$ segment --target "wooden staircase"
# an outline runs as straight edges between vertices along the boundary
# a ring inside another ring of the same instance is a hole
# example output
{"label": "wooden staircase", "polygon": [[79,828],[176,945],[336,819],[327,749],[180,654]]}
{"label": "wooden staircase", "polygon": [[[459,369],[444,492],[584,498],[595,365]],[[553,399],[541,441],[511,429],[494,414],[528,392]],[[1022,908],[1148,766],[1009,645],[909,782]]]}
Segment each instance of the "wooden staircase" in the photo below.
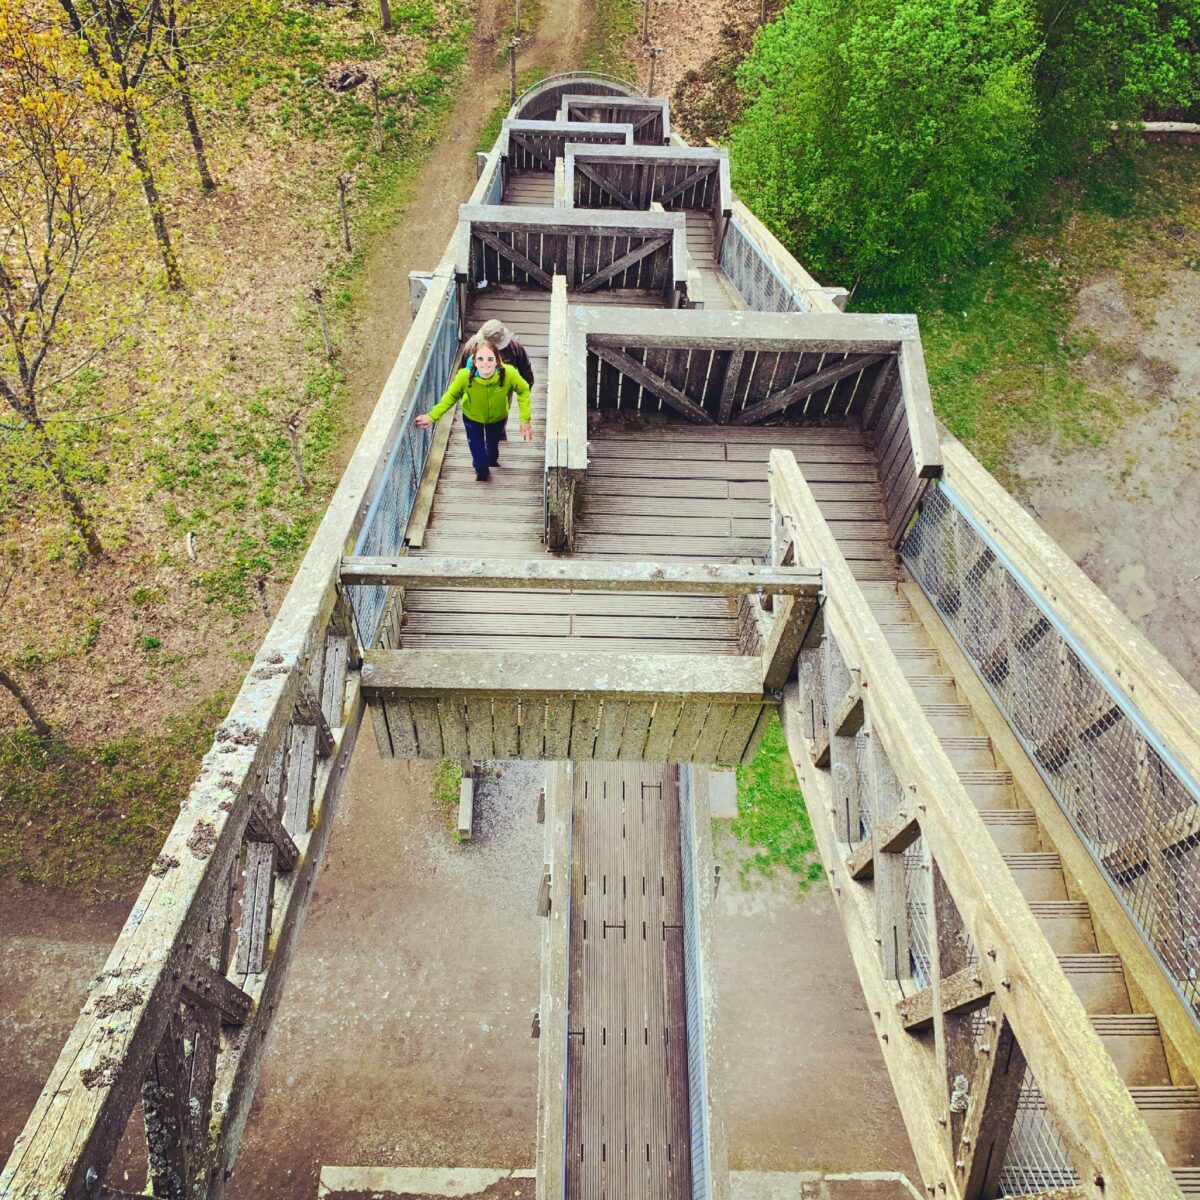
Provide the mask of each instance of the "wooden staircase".
{"label": "wooden staircase", "polygon": [[[1200,1099],[1195,1080],[1172,1070],[1156,1016],[1136,1009],[1119,956],[1102,951],[1088,902],[1071,894],[1055,845],[1050,844],[1027,798],[1022,794],[951,675],[916,611],[895,583],[863,581],[860,586],[923,709],[1064,970],[1185,1195],[1200,1196]],[[1036,1087],[1025,1087],[1007,1162],[1014,1167],[1037,1165],[1022,1158],[1035,1152],[1019,1135],[1022,1117],[1043,1104]]]}

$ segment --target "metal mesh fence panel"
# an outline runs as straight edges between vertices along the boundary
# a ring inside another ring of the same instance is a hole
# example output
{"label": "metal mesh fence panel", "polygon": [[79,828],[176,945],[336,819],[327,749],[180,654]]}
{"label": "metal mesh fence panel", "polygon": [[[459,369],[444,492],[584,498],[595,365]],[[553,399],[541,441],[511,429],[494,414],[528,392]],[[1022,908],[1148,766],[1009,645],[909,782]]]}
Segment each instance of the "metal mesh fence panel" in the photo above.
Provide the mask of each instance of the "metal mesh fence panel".
{"label": "metal mesh fence panel", "polygon": [[1027,1067],[1021,1088],[1015,1120],[999,1182],[999,1191],[1002,1196],[1022,1196],[1074,1187],[1080,1182],[1072,1167],[1052,1118],[1032,1073]]}
{"label": "metal mesh fence panel", "polygon": [[783,279],[765,257],[748,232],[735,219],[730,219],[721,248],[720,265],[741,294],[750,310],[766,312],[793,312],[807,310],[804,301]]}
{"label": "metal mesh fence panel", "polygon": [[913,985],[917,990],[929,986],[932,981],[929,907],[930,885],[929,874],[925,861],[924,837],[920,837],[903,852],[905,887],[909,928],[910,959]]}
{"label": "metal mesh fence panel", "polygon": [[1120,688],[1100,672],[1068,630],[976,525],[950,488],[931,491],[901,550],[906,563],[983,680],[1051,791],[1196,1018],[1200,1013],[1200,787],[1179,766]]}
{"label": "metal mesh fence panel", "polygon": [[[431,445],[433,431],[417,428],[413,418],[430,410],[443,393],[451,377],[461,341],[453,287],[444,298],[427,353],[419,369],[409,405],[370,505],[355,547],[355,555],[372,556],[393,554],[400,549]],[[365,647],[374,646],[389,591],[386,586],[355,586],[348,589],[361,644]]]}

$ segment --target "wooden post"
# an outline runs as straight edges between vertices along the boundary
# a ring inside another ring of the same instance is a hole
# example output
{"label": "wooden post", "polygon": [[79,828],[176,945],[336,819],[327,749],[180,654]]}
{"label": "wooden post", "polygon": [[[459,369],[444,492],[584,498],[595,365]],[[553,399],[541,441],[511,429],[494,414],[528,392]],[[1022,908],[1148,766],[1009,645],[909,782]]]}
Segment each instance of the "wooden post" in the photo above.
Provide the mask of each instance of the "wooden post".
{"label": "wooden post", "polygon": [[648,31],[650,7],[650,0],[644,0],[642,31],[642,40],[643,44],[648,43]]}
{"label": "wooden post", "polygon": [[648,52],[650,59],[650,70],[647,91],[648,96],[653,96],[655,86],[656,64],[657,58],[661,51],[660,47],[656,46],[650,48]]}
{"label": "wooden post", "polygon": [[767,0],[760,0],[759,23],[761,25],[765,24],[767,19]]}
{"label": "wooden post", "polygon": [[516,54],[518,42],[515,37],[509,41],[510,63],[510,106],[515,104],[516,96]]}
{"label": "wooden post", "polygon": [[337,181],[343,245],[347,253],[352,252],[347,205],[347,193],[350,182],[350,176],[338,175]]}
{"label": "wooden post", "polygon": [[384,143],[380,101],[380,90],[378,77],[372,77],[370,81],[373,109],[374,133],[378,148],[382,151]]}
{"label": "wooden post", "polygon": [[515,34],[519,37],[521,33],[521,9],[520,0],[515,0],[515,13],[514,28]]}
{"label": "wooden post", "polygon": [[380,5],[381,27],[384,32],[390,32],[392,29],[392,19],[389,0],[380,0]]}

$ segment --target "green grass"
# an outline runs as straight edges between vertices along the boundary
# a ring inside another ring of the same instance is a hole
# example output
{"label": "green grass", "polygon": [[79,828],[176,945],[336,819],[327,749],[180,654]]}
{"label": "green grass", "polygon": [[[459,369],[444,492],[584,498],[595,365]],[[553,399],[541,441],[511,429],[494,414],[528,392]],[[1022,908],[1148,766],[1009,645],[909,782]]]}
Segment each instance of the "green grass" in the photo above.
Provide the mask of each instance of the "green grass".
{"label": "green grass", "polygon": [[0,733],[0,875],[102,898],[124,895],[129,881],[143,876],[179,812],[179,805],[228,706],[229,697],[221,692],[205,700],[187,714],[169,722],[165,734],[143,738],[134,732],[100,747],[54,739],[43,742],[26,729]]}
{"label": "green grass", "polygon": [[644,0],[595,0],[595,11],[592,27],[584,47],[583,60],[584,68],[614,75],[631,80],[640,78],[639,65],[631,54],[632,38],[640,29]]}
{"label": "green grass", "polygon": [[[481,130],[476,145],[477,152],[490,152],[500,132],[503,121],[507,116],[511,106],[506,95],[496,106]],[[518,97],[524,91],[548,75],[547,68],[533,67],[518,74],[516,90]]]}
{"label": "green grass", "polygon": [[740,861],[739,871],[745,883],[755,878],[771,878],[782,872],[790,874],[803,890],[824,878],[811,825],[788,752],[781,726],[776,718],[770,723],[752,764],[737,767],[738,817],[731,823],[731,834],[751,852]]}
{"label": "green grass", "polygon": [[433,773],[432,790],[432,801],[436,812],[455,841],[461,842],[462,838],[458,835],[457,820],[460,786],[463,776],[461,763],[457,760],[443,758],[436,763]]}

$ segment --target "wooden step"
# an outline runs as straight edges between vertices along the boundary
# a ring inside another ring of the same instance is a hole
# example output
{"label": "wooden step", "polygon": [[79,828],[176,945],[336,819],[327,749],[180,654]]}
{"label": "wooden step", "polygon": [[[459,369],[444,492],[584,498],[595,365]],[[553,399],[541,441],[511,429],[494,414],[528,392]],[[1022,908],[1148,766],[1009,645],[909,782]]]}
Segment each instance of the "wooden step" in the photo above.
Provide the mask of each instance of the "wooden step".
{"label": "wooden step", "polygon": [[1131,1009],[1124,973],[1118,956],[1114,954],[1072,954],[1059,956],[1059,962],[1088,1013],[1129,1013]]}
{"label": "wooden step", "polygon": [[922,707],[932,727],[939,738],[955,737],[981,737],[981,729],[972,709],[969,705],[960,703],[922,703]]}
{"label": "wooden step", "polygon": [[982,819],[997,846],[1004,855],[1035,853],[1041,849],[1039,828],[1034,814],[1028,810],[1006,809],[980,812]]}
{"label": "wooden step", "polygon": [[1055,853],[1032,853],[1004,854],[1004,861],[1011,871],[1020,890],[1028,901],[1067,900],[1066,889],[1059,856]]}
{"label": "wooden step", "polygon": [[1157,1019],[1153,1014],[1097,1014],[1092,1017],[1093,1026],[1121,1074],[1123,1080],[1129,1087],[1165,1087],[1172,1083]]}
{"label": "wooden step", "polygon": [[959,777],[972,801],[980,810],[989,809],[1012,808],[1016,803],[1011,774],[1007,771],[997,769],[983,770],[958,771]]}
{"label": "wooden step", "polygon": [[1195,1198],[1200,1198],[1200,1168],[1187,1167],[1185,1168],[1175,1168],[1173,1172],[1174,1178],[1184,1197],[1188,1200]]}
{"label": "wooden step", "polygon": [[874,618],[882,625],[911,623],[916,621],[911,607],[906,600],[889,599],[869,603]]}
{"label": "wooden step", "polygon": [[914,623],[881,623],[880,627],[888,643],[894,650],[930,647],[931,643],[928,635],[922,626]]}
{"label": "wooden step", "polygon": [[947,675],[933,675],[923,676],[915,675],[907,678],[920,704],[957,704],[959,699],[957,687],[952,677]]}
{"label": "wooden step", "polygon": [[957,772],[994,769],[996,765],[990,741],[986,736],[958,737],[939,737],[944,750]]}
{"label": "wooden step", "polygon": [[1034,901],[1029,906],[1052,949],[1059,955],[1079,955],[1096,953],[1098,949],[1089,905],[1085,902],[1065,901]]}
{"label": "wooden step", "polygon": [[1168,1164],[1173,1167],[1192,1167],[1200,1163],[1200,1094],[1196,1087],[1138,1087],[1130,1087],[1130,1092],[1139,1111],[1157,1142]]}

